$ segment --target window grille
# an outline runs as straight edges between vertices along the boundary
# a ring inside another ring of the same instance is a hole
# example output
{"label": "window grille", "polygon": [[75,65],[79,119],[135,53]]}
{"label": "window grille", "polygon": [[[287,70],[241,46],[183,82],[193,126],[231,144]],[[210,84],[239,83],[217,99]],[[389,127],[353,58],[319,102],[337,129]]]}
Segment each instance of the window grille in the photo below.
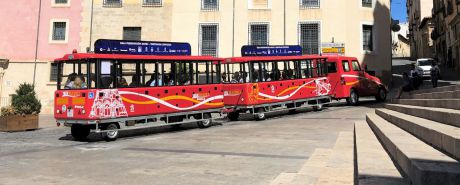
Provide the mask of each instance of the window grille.
{"label": "window grille", "polygon": [[320,7],[320,0],[300,0],[300,7],[303,8],[316,8]]}
{"label": "window grille", "polygon": [[299,44],[302,48],[302,53],[305,54],[319,54],[320,50],[319,51],[320,41],[320,24],[317,22],[311,22],[307,23],[300,23],[298,28],[299,30]]}
{"label": "window grille", "polygon": [[362,6],[365,7],[370,7],[368,8],[372,7],[372,1],[374,0],[362,0]]}
{"label": "window grille", "polygon": [[363,50],[366,51],[373,51],[373,31],[372,29],[373,27],[369,25],[363,25]]}
{"label": "window grille", "polygon": [[217,57],[218,55],[218,25],[216,24],[203,24],[201,25],[200,26],[200,40],[199,42],[200,54],[206,56],[212,56]]}
{"label": "window grille", "polygon": [[162,0],[143,0],[143,6],[151,6],[155,7],[162,6]]}
{"label": "window grille", "polygon": [[68,0],[55,0],[55,4],[67,4],[68,2]]}
{"label": "window grille", "polygon": [[57,82],[58,74],[58,64],[56,63],[51,63],[50,68],[50,81],[53,82]]}
{"label": "window grille", "polygon": [[219,0],[202,0],[202,4],[201,9],[204,10],[219,10]]}
{"label": "window grille", "polygon": [[251,23],[249,26],[249,45],[269,45],[269,25],[266,23]]}
{"label": "window grille", "polygon": [[66,39],[66,22],[54,22],[53,25],[53,31],[52,40],[58,41],[62,41]]}
{"label": "window grille", "polygon": [[124,27],[123,30],[123,40],[141,40],[141,27]]}
{"label": "window grille", "polygon": [[115,8],[122,7],[122,0],[103,0],[103,6],[106,7],[111,7]]}

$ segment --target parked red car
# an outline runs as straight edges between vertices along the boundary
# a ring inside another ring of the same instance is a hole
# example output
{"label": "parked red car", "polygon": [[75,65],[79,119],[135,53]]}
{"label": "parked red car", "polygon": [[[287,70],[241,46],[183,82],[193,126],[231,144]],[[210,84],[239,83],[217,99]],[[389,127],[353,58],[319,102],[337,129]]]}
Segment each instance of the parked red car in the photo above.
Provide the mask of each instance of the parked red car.
{"label": "parked red car", "polygon": [[337,100],[342,99],[346,99],[349,105],[357,105],[360,97],[371,96],[375,96],[376,100],[381,101],[385,101],[388,91],[386,86],[381,83],[380,79],[367,73],[360,64],[357,59],[353,57],[337,56],[330,56],[327,58],[328,72],[328,77],[330,82],[332,86],[332,97]]}

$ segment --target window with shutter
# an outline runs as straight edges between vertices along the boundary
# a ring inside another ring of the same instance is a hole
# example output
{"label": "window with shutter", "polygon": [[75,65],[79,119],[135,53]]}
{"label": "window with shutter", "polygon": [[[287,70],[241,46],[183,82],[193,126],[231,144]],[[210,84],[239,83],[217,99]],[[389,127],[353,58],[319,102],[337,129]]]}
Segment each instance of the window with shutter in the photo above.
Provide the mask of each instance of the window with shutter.
{"label": "window with shutter", "polygon": [[141,27],[124,27],[123,30],[123,40],[141,40]]}
{"label": "window with shutter", "polygon": [[319,51],[320,41],[320,26],[319,22],[304,22],[299,24],[298,30],[299,34],[299,44],[302,48],[303,54],[319,54],[320,50]]}
{"label": "window with shutter", "polygon": [[249,45],[269,45],[269,25],[266,23],[250,23],[249,28]]}
{"label": "window with shutter", "polygon": [[200,55],[207,56],[213,56],[217,57],[218,55],[218,25],[216,24],[201,24],[200,27],[200,42],[199,40]]}

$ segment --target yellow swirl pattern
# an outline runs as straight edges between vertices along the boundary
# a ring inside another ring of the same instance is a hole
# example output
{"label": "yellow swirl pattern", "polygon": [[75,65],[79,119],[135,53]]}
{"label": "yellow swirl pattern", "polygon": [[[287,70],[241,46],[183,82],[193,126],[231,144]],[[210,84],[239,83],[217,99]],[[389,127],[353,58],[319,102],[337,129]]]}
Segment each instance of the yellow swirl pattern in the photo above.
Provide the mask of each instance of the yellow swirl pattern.
{"label": "yellow swirl pattern", "polygon": [[[170,96],[162,98],[160,99],[165,101],[174,100],[184,100],[189,101],[195,103],[200,103],[200,101],[194,99],[186,96],[176,95],[172,96]],[[123,97],[122,96],[122,100],[129,103],[141,105],[146,105],[155,104],[159,102],[157,102],[152,100],[146,101],[139,101],[133,100]],[[214,106],[221,106],[225,103],[221,102],[215,103],[208,103],[210,102],[206,103],[203,105]]]}
{"label": "yellow swirl pattern", "polygon": [[[283,95],[288,92],[296,89],[300,88],[300,86],[295,86],[288,88],[279,93],[277,96],[279,96]],[[259,100],[268,101],[272,99],[270,98],[262,97],[261,99],[260,95],[258,98],[257,96],[257,100]],[[310,86],[305,86],[301,88],[316,89],[316,87]]]}

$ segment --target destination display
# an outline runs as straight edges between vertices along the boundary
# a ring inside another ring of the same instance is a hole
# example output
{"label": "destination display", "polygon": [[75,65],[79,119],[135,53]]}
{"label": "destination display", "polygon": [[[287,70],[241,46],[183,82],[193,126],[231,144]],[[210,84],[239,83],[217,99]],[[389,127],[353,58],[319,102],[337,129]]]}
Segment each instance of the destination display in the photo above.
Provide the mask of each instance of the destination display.
{"label": "destination display", "polygon": [[191,55],[191,47],[189,43],[169,42],[142,41],[111,40],[100,39],[95,42],[94,47],[95,53],[104,54],[120,54],[143,55],[180,55],[182,56],[187,55]]}
{"label": "destination display", "polygon": [[241,55],[244,56],[301,56],[302,54],[302,47],[297,45],[284,45],[264,46],[253,46],[247,45],[242,47],[241,51]]}

